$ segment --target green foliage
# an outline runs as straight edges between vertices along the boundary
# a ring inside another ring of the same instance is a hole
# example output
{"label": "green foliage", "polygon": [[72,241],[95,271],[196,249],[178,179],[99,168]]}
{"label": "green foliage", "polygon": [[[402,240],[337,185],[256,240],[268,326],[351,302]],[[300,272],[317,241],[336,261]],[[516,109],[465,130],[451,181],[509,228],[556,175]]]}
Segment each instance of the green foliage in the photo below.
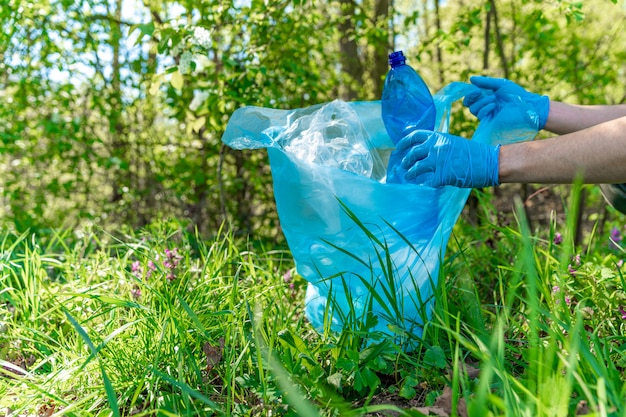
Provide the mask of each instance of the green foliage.
{"label": "green foliage", "polygon": [[[300,326],[297,311],[278,310],[270,302],[289,293],[288,287],[279,281],[270,284],[262,298],[247,295],[250,290],[289,266],[289,260],[280,252],[267,253],[269,263],[256,270],[253,252],[242,253],[228,237],[194,251],[181,231],[165,225],[151,230],[153,234],[126,241],[113,241],[97,249],[90,244],[99,240],[92,235],[84,237],[85,246],[76,245],[61,255],[45,254],[46,249],[24,237],[7,236],[2,248],[3,255],[11,261],[2,268],[2,299],[10,314],[2,319],[9,326],[1,337],[3,365],[31,355],[36,363],[25,379],[6,371],[0,384],[13,381],[22,388],[3,398],[4,406],[39,405],[53,399],[57,407],[71,410],[73,403],[91,403],[97,408],[117,405],[122,414],[147,408],[163,408],[174,412],[217,409],[215,401],[232,404],[237,398],[230,383],[249,374],[261,380],[264,373],[254,357],[249,357],[241,364],[240,349],[254,345],[246,307],[248,303],[267,303],[265,322],[275,327]],[[102,391],[78,387],[84,376],[100,369],[100,377],[94,374]],[[56,248],[65,248],[65,237],[59,235],[50,243]],[[263,401],[269,400],[269,391],[258,393]],[[30,390],[33,383],[41,385],[39,390]],[[232,363],[234,368],[224,367],[224,363]]]}
{"label": "green foliage", "polygon": [[44,245],[32,235],[5,235],[0,250],[4,260],[0,271],[2,307],[0,341],[0,390],[6,393],[0,403],[19,413],[48,407],[66,413],[77,412],[86,407],[95,414],[110,409],[116,414],[166,412],[190,415],[297,415],[318,415],[322,406],[346,415],[361,415],[347,404],[365,395],[371,397],[382,387],[381,376],[394,374],[397,353],[390,352],[387,343],[359,350],[354,336],[362,339],[366,333],[357,336],[347,329],[344,335],[318,339],[305,322],[300,304],[303,294],[303,282],[291,275],[293,266],[287,252],[271,250],[254,253],[245,241],[226,236],[194,248],[196,239],[174,223],[162,223],[149,228],[139,236],[119,240],[108,235],[87,234],[78,239],[66,234],[56,234]]}
{"label": "green foliage", "polygon": [[[588,410],[608,410],[615,415],[623,415],[623,380],[623,369],[614,365],[623,355],[621,344],[624,338],[624,316],[621,308],[624,287],[620,245],[609,242],[607,231],[592,233],[584,251],[573,243],[574,221],[563,227],[553,220],[550,228],[533,235],[528,228],[523,210],[518,210],[519,227],[496,227],[487,224],[478,228],[459,223],[452,247],[459,247],[449,266],[448,318],[442,316],[442,326],[447,329],[456,327],[455,341],[469,350],[482,363],[480,380],[460,382],[463,389],[475,399],[468,402],[470,415],[585,415],[586,404],[593,404]],[[569,220],[575,219],[576,191],[571,201]],[[495,214],[488,204],[484,206],[486,218]],[[473,308],[463,308],[471,303],[482,307],[478,312]],[[496,266],[487,270],[481,267],[484,263]],[[598,380],[609,387],[596,386]],[[496,393],[498,401],[490,399]],[[622,238],[613,230],[618,241]]]}
{"label": "green foliage", "polygon": [[[346,2],[328,2],[325,8],[311,2],[171,2],[138,4],[128,16],[121,2],[94,0],[75,2],[49,0],[36,4],[17,0],[0,9],[0,191],[4,226],[17,232],[3,235],[0,253],[0,365],[0,398],[14,410],[34,412],[45,406],[93,415],[108,408],[120,414],[169,412],[184,414],[358,415],[384,410],[410,414],[409,401],[433,407],[449,386],[454,394],[450,406],[459,409],[463,400],[478,415],[572,415],[584,400],[593,412],[623,414],[624,330],[624,289],[619,242],[609,245],[602,227],[581,247],[574,246],[574,226],[555,222],[535,236],[521,218],[519,227],[499,225],[496,209],[486,212],[483,226],[458,225],[436,303],[437,313],[415,352],[406,353],[389,341],[363,346],[376,317],[356,320],[339,334],[316,335],[302,315],[303,282],[283,275],[292,268],[288,254],[261,249],[232,235],[246,234],[280,239],[265,153],[231,151],[219,143],[230,114],[242,104],[294,109],[349,94],[360,99],[377,99],[382,80],[379,67],[389,49],[388,16],[371,12],[371,2],[358,3],[346,18]],[[578,103],[623,102],[623,8],[605,2],[511,2],[449,2],[434,9],[425,3],[395,6],[393,34],[433,90],[476,73],[507,76],[535,91]],[[474,120],[459,109],[454,118],[456,132],[471,134]],[[340,45],[355,40],[356,61],[345,60]],[[164,213],[187,219],[182,227],[158,223]],[[92,222],[116,232],[114,236],[89,232]],[[122,232],[154,223],[142,236]],[[219,226],[226,220],[234,232],[224,237]],[[404,406],[380,404],[382,398],[394,398]],[[76,234],[54,232],[63,223]],[[555,233],[563,233],[565,244],[554,244]],[[471,366],[481,371],[470,377]]]}
{"label": "green foliage", "polygon": [[[572,228],[555,224],[531,235],[522,211],[518,211],[519,223],[503,227],[486,222],[475,228],[462,221],[456,226],[436,297],[435,312],[415,350],[404,351],[390,339],[372,343],[370,330],[376,323],[375,316],[347,324],[341,332],[315,333],[303,315],[304,282],[295,274],[289,252],[258,248],[228,232],[206,243],[176,222],[162,222],[121,239],[102,232],[78,234],[60,232],[47,236],[5,234],[0,242],[0,407],[10,407],[17,413],[32,413],[45,408],[64,414],[134,413],[192,415],[365,415],[376,412],[411,416],[447,408],[471,415],[573,415],[584,410],[623,416],[626,322],[620,217],[612,219],[609,231],[596,231],[582,248],[573,245]],[[494,215],[486,199],[481,206],[483,216]]]}
{"label": "green foliage", "polygon": [[[15,0],[0,8],[0,210],[5,231],[0,238],[0,405],[18,414],[52,412],[67,414],[304,415],[370,415],[375,412],[414,415],[444,404],[460,414],[464,406],[474,415],[624,415],[624,341],[626,300],[620,239],[608,240],[609,230],[623,231],[622,218],[594,213],[595,227],[582,242],[576,242],[576,191],[563,200],[570,202],[569,218],[530,228],[520,210],[515,223],[502,222],[502,213],[489,205],[490,193],[475,193],[481,201],[478,224],[463,218],[454,231],[437,293],[435,314],[414,351],[406,352],[389,340],[365,345],[377,317],[354,318],[339,334],[314,332],[302,314],[303,285],[287,252],[265,247],[241,235],[281,239],[265,152],[233,152],[219,143],[230,114],[243,104],[291,109],[343,97],[378,99],[390,34],[433,89],[478,73],[508,77],[553,98],[582,103],[614,103],[624,101],[623,7],[599,0],[584,2],[564,1],[444,2],[434,9],[429,2],[395,2],[392,15],[374,11],[373,3],[283,1],[259,2],[149,2],[128,7],[120,1],[104,0],[26,2]],[[459,108],[453,120],[456,133],[471,134],[475,121]],[[354,60],[346,60],[340,46],[354,40]],[[158,220],[169,216],[184,219],[181,224]],[[93,223],[108,232],[93,232]]]}
{"label": "green foliage", "polygon": [[[449,1],[434,8],[427,2],[396,2],[392,10],[375,7],[373,0],[355,4],[338,0],[324,3],[282,1],[225,2],[221,1],[138,3],[116,0],[86,0],[75,2],[48,0],[41,2],[11,1],[0,12],[0,178],[1,212],[6,226],[19,231],[96,224],[113,231],[125,226],[137,229],[164,215],[185,218],[205,236],[211,236],[225,220],[240,233],[281,239],[272,194],[270,173],[265,152],[235,152],[221,145],[220,139],[232,111],[244,105],[292,109],[340,98],[378,100],[387,66],[386,55],[393,48],[402,47],[434,92],[451,81],[466,81],[470,74],[482,73],[509,77],[531,89],[558,99],[581,103],[613,103],[623,101],[623,8],[603,0],[546,2],[516,0],[475,3]],[[454,133],[471,134],[476,121],[459,107],[455,113]]]}
{"label": "green foliage", "polygon": [[[287,2],[237,4],[220,2],[136,4],[130,9],[122,7],[122,1],[57,2],[53,0],[39,5],[12,3],[1,20],[5,29],[1,65],[9,69],[0,78],[3,93],[0,114],[7,121],[0,130],[3,165],[3,212],[18,231],[66,224],[71,228],[89,221],[118,228],[123,223],[139,228],[163,213],[189,218],[204,234],[211,234],[228,218],[244,233],[261,228],[261,235],[275,236],[276,219],[265,155],[233,153],[219,143],[230,113],[243,104],[290,108],[331,100],[336,76],[331,61],[323,59],[331,26],[312,5],[303,4],[295,8]],[[311,30],[321,36],[309,37]]]}

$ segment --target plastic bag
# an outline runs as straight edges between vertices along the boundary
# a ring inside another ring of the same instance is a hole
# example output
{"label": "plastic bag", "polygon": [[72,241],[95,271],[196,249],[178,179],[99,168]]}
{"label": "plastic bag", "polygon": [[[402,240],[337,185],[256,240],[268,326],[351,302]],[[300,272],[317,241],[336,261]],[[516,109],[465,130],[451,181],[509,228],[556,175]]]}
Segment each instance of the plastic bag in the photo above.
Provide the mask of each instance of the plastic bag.
{"label": "plastic bag", "polygon": [[[278,110],[246,106],[233,113],[222,139],[225,144],[236,149],[267,148],[269,156],[278,213],[285,236],[295,261],[297,272],[309,282],[305,302],[306,316],[319,332],[327,326],[339,332],[345,325],[368,327],[372,337],[392,337],[398,342],[421,337],[425,322],[431,318],[440,265],[444,258],[447,243],[453,227],[465,204],[471,190],[452,187],[433,188],[412,184],[385,184],[384,179],[385,164],[394,146],[382,122],[380,101],[367,102],[332,102],[334,111],[322,105],[296,110]],[[335,120],[338,115],[350,121],[342,131],[365,132],[359,139],[347,138],[344,142],[356,146],[359,158],[366,160],[371,156],[372,168],[370,177],[341,169],[335,158],[295,155],[293,139],[306,143],[302,131],[316,129],[323,134],[329,121]],[[497,115],[491,121],[480,123],[472,139],[487,143],[509,143],[533,138],[538,133],[525,126],[506,126]],[[469,83],[451,83],[433,96],[437,109],[436,130],[447,132],[452,103],[460,99],[473,88]],[[318,125],[309,123],[317,117]]]}

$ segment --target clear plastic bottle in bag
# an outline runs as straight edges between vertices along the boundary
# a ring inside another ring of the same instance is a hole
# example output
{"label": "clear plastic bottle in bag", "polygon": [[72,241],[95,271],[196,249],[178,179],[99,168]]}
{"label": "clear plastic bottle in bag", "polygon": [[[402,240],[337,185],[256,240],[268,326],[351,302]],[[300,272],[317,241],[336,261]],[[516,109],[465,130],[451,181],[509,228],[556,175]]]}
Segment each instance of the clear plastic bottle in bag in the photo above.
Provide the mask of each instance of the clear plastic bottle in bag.
{"label": "clear plastic bottle in bag", "polygon": [[[402,51],[396,51],[389,55],[389,63],[391,67],[386,77],[384,85],[381,104],[382,108],[382,116],[385,127],[394,144],[396,144],[409,133],[415,130],[421,129],[434,130],[436,118],[436,109],[433,98],[426,84],[415,70],[410,66],[406,64],[406,59]],[[404,154],[394,151],[390,157],[387,173],[387,183],[405,183],[404,175],[406,171],[400,165]]]}

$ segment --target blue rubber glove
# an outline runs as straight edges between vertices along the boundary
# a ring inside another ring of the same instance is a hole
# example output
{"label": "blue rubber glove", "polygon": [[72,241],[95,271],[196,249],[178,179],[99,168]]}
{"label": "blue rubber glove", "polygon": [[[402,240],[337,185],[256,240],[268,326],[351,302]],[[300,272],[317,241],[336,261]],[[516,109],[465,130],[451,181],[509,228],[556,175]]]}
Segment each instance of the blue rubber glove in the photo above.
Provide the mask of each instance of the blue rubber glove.
{"label": "blue rubber glove", "polygon": [[408,182],[435,187],[450,185],[462,188],[476,188],[499,185],[499,151],[500,145],[492,146],[476,142],[460,137],[449,134],[424,130],[417,130],[404,137],[398,144],[396,149],[400,152],[407,152],[400,165],[407,170],[405,178]]}
{"label": "blue rubber glove", "polygon": [[530,113],[525,115],[520,112],[520,117],[524,117],[524,120],[533,124],[532,128],[539,130],[543,129],[546,123],[548,117],[550,105],[550,101],[548,96],[543,96],[529,92],[512,81],[502,78],[493,78],[481,76],[472,76],[469,81],[478,88],[473,92],[466,95],[463,102],[464,106],[468,107],[471,113],[481,120],[487,117],[492,117],[496,113],[507,109],[507,104],[514,103],[523,102]]}

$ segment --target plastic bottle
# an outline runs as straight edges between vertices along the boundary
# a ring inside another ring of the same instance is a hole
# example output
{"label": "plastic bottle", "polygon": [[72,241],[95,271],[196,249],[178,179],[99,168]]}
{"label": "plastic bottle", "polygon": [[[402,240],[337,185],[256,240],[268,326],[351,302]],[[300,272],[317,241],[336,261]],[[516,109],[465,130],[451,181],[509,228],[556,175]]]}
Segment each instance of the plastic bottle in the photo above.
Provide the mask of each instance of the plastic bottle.
{"label": "plastic bottle", "polygon": [[[414,69],[406,63],[406,59],[402,51],[396,51],[389,55],[389,63],[391,67],[385,79],[381,103],[382,107],[382,116],[385,127],[394,144],[396,144],[410,132],[419,129],[433,130],[436,118],[436,110],[433,98],[426,84]],[[394,151],[391,155],[387,171],[387,182],[405,183],[404,175],[405,171],[399,166],[403,156]]]}

